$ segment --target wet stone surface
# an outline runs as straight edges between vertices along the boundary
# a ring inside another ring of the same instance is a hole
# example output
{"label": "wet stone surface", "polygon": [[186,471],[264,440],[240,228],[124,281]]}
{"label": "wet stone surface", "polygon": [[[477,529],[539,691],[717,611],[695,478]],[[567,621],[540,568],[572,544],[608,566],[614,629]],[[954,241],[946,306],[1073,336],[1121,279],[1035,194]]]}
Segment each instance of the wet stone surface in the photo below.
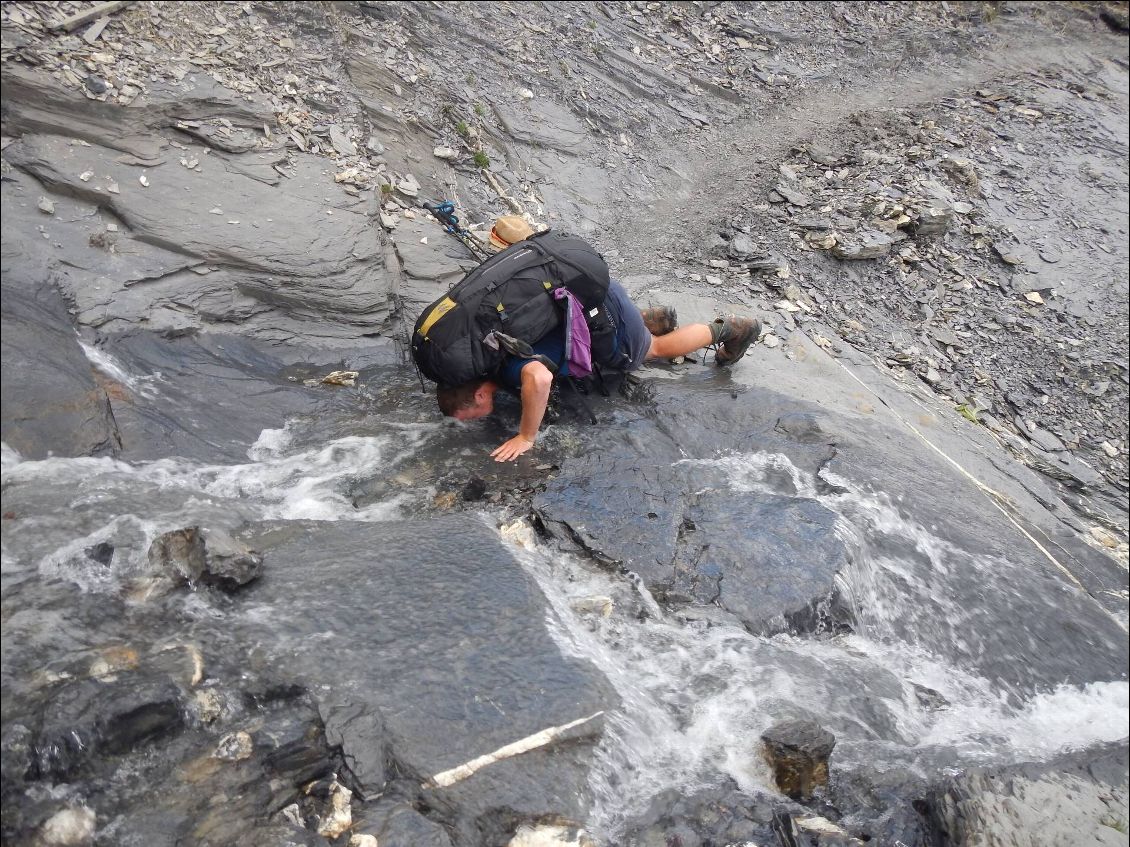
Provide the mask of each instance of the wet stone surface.
{"label": "wet stone surface", "polygon": [[[132,4],[71,31],[51,26],[85,4],[3,4],[3,562],[3,839],[5,843],[524,846],[539,839],[626,845],[940,843],[1046,832],[1117,838],[1126,794],[1126,719],[1126,226],[1125,10],[1077,4],[595,4],[509,5],[198,3]],[[710,353],[649,369],[620,395],[589,397],[599,422],[562,397],[530,454],[505,467],[487,458],[519,419],[512,397],[484,422],[442,421],[403,356],[404,325],[471,266],[470,256],[418,204],[448,196],[477,238],[504,212],[588,235],[643,304],[677,304],[683,324],[733,312],[761,318],[768,334],[735,369],[714,369]],[[803,806],[782,795],[759,751],[761,733],[783,720],[814,720],[837,736],[833,778]],[[155,540],[188,527],[204,542],[149,559]],[[322,382],[333,371],[356,372],[352,385]]]}

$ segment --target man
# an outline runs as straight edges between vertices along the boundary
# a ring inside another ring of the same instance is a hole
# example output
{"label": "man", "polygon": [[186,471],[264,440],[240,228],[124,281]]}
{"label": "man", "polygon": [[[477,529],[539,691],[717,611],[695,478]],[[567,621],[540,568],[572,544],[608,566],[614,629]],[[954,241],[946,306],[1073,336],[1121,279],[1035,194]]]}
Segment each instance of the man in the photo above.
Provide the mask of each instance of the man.
{"label": "man", "polygon": [[[669,359],[688,354],[709,345],[720,345],[716,354],[716,364],[726,367],[737,362],[760,336],[761,326],[758,320],[731,316],[720,318],[709,324],[693,324],[678,328],[674,310],[665,306],[639,311],[620,284],[613,279],[604,305],[617,326],[616,347],[621,356],[623,370],[632,371],[651,359]],[[531,346],[537,358],[509,357],[496,377],[453,387],[441,386],[436,392],[442,414],[464,421],[476,419],[491,414],[495,392],[501,387],[520,394],[522,410],[518,433],[492,452],[491,456],[500,462],[513,460],[533,447],[548,404],[554,373],[538,358],[543,357],[557,364],[562,375],[567,375],[564,332],[559,327]],[[499,219],[490,234],[490,244],[501,250],[529,237],[534,232],[525,220],[515,215]]]}

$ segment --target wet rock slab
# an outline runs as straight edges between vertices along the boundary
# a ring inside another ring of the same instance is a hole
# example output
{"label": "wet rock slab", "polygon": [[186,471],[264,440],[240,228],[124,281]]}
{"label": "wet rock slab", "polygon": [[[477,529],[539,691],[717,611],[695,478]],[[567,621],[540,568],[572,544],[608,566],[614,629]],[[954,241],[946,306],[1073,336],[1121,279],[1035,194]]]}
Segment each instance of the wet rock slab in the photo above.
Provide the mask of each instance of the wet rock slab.
{"label": "wet rock slab", "polygon": [[[662,388],[655,390],[685,412],[655,420],[641,419],[624,428],[595,437],[600,449],[568,462],[533,503],[536,511],[551,532],[600,559],[638,572],[658,599],[676,605],[717,605],[734,614],[753,632],[811,631],[822,619],[818,608],[836,594],[835,575],[847,565],[846,551],[835,533],[835,514],[813,500],[796,499],[790,481],[781,479],[761,488],[734,491],[727,466],[714,463],[723,440],[761,445],[765,450],[790,443],[776,431],[782,407],[748,415],[750,398],[735,399],[727,389]],[[814,470],[827,455],[826,437],[818,437],[805,444],[791,443],[791,453]]]}
{"label": "wet rock slab", "polygon": [[932,797],[932,816],[943,838],[949,843],[968,844],[982,843],[989,838],[1002,845],[1031,844],[1032,833],[1039,833],[1040,843],[1052,845],[1117,845],[1126,843],[1128,796],[1128,751],[1124,741],[1089,752],[1071,753],[1049,763],[971,769],[946,781]]}
{"label": "wet rock slab", "polygon": [[[550,727],[569,723],[613,706],[615,701],[603,679],[589,666],[563,655],[546,630],[543,596],[490,527],[476,520],[460,517],[390,524],[298,523],[268,526],[255,533],[254,545],[263,551],[271,567],[243,595],[250,607],[271,611],[264,620],[255,614],[242,624],[248,637],[261,637],[295,675],[310,678],[330,736],[337,741],[368,792],[379,792],[385,750],[420,781]],[[486,767],[468,781],[483,786],[479,807],[508,806],[533,812],[562,811],[583,814],[583,808],[558,809],[559,802],[583,803],[585,768],[567,754],[550,756],[543,750]]]}
{"label": "wet rock slab", "polygon": [[5,443],[27,458],[44,458],[48,455],[79,456],[112,453],[121,445],[108,397],[99,385],[73,331],[62,298],[53,289],[28,290],[10,273],[8,243],[5,239],[2,297],[2,343],[4,368],[1,435]]}

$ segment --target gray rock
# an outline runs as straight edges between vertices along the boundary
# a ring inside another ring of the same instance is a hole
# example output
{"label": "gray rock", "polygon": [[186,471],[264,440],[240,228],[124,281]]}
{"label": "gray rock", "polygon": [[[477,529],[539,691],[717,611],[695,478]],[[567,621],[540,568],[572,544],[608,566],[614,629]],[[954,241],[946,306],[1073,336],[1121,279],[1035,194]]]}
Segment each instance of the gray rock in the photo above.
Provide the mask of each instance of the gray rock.
{"label": "gray rock", "polygon": [[[846,552],[834,533],[835,516],[815,501],[798,501],[765,493],[728,492],[724,483],[700,473],[693,482],[679,466],[663,467],[666,439],[654,436],[644,449],[610,441],[599,459],[585,457],[572,461],[533,503],[546,526],[561,537],[573,539],[600,560],[619,562],[640,574],[654,595],[671,604],[718,604],[756,632],[810,631],[820,619],[820,608],[835,592],[835,574],[846,565]],[[636,503],[631,510],[609,509],[610,503]],[[698,442],[705,449],[708,442],[696,431]]]}
{"label": "gray rock", "polygon": [[989,841],[1003,845],[1041,844],[1054,845],[1122,845],[1126,843],[1127,773],[1127,749],[1124,741],[1092,751],[1072,753],[1047,764],[1032,764],[994,768],[972,768],[948,779],[928,803],[933,820],[950,844],[974,844]]}
{"label": "gray rock", "polygon": [[842,260],[861,260],[881,258],[889,254],[894,241],[891,237],[885,233],[874,230],[870,230],[847,236],[841,239],[832,249],[832,254]]}
{"label": "gray rock", "polygon": [[947,231],[952,222],[954,211],[952,207],[936,199],[917,210],[917,216],[913,224],[913,232],[917,237],[930,238],[937,238],[943,236]]}
{"label": "gray rock", "polygon": [[213,754],[215,758],[225,761],[234,762],[249,758],[253,751],[253,741],[250,735],[244,731],[237,731],[221,738]]}
{"label": "gray rock", "polygon": [[377,842],[382,847],[451,847],[451,839],[443,826],[425,817],[408,804],[393,804],[380,807],[374,812],[366,815],[367,826],[376,832]]}
{"label": "gray rock", "polygon": [[338,153],[344,156],[351,156],[356,155],[357,151],[356,145],[352,142],[341,128],[336,125],[331,125],[329,129],[329,135],[331,144]]}
{"label": "gray rock", "polygon": [[538,148],[547,148],[569,154],[579,153],[585,145],[588,134],[584,125],[570,110],[548,98],[537,98],[532,100],[519,100],[515,101],[499,100],[493,104],[493,109],[506,133],[516,141]]}
{"label": "gray rock", "polygon": [[812,201],[810,196],[795,186],[783,180],[777,184],[773,190],[785,202],[791,205],[799,207],[807,207]]}
{"label": "gray rock", "polygon": [[248,584],[259,577],[262,573],[263,559],[259,554],[233,538],[225,531],[213,528],[204,530],[205,564],[201,579],[206,584],[213,585],[230,592]]}
{"label": "gray rock", "polygon": [[1061,452],[1067,449],[1063,442],[1056,436],[1052,433],[1038,427],[1029,427],[1028,437],[1041,448],[1049,452]]}
{"label": "gray rock", "polygon": [[731,257],[741,260],[748,257],[762,255],[762,252],[749,235],[743,234],[737,234],[731,240],[728,247],[728,252]]}
{"label": "gray rock", "polygon": [[36,744],[36,769],[45,777],[67,779],[90,757],[99,752],[123,754],[164,736],[178,733],[184,727],[185,703],[181,688],[164,674],[141,669],[110,676],[70,680],[58,686],[44,708]]}
{"label": "gray rock", "polygon": [[190,527],[164,533],[153,540],[149,550],[149,559],[151,566],[170,575],[174,580],[182,583],[212,585],[230,593],[259,577],[262,569],[262,558],[258,554],[236,541],[224,531],[215,529],[203,530],[199,527]]}
{"label": "gray rock", "polygon": [[323,704],[318,705],[324,724],[327,743],[341,750],[343,759],[353,778],[351,782],[356,788],[360,799],[365,800],[379,795],[386,783],[387,734],[381,717],[374,709],[364,704]]}

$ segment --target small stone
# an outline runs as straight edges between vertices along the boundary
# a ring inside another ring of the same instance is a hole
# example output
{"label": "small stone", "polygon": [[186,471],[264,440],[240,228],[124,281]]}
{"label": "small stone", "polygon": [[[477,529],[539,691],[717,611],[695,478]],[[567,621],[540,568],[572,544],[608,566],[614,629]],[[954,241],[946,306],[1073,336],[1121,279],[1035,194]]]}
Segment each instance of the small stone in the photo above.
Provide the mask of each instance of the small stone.
{"label": "small stone", "polygon": [[807,207],[811,202],[811,198],[802,191],[782,181],[775,187],[774,191],[788,204],[800,207]]}
{"label": "small stone", "polygon": [[706,282],[712,285],[718,286],[723,284],[722,278],[714,275],[705,275]]}
{"label": "small stone", "polygon": [[863,260],[879,258],[886,256],[894,242],[890,235],[874,230],[868,230],[840,240],[832,249],[833,255],[842,260]]}
{"label": "small stone", "polygon": [[318,827],[318,834],[331,839],[335,839],[342,834],[352,825],[351,802],[352,792],[335,780],[330,788],[330,805],[329,814],[325,815]]}
{"label": "small stone", "polygon": [[1039,251],[1039,255],[1042,260],[1050,264],[1055,264],[1061,261],[1061,255],[1057,252],[1049,248],[1044,248]]}
{"label": "small stone", "polygon": [[250,735],[244,731],[239,731],[223,737],[212,755],[217,759],[234,762],[249,758],[253,751],[253,741]]}
{"label": "small stone", "polygon": [[223,210],[219,207],[215,207],[209,210],[211,214],[218,215],[224,215]]}
{"label": "small stone", "polygon": [[742,259],[748,256],[759,255],[760,251],[750,236],[746,234],[736,234],[730,242],[728,248],[728,252],[730,256],[736,259]]}
{"label": "small stone", "polygon": [[347,847],[379,847],[377,838],[371,834],[357,833],[351,836]]}
{"label": "small stone", "polygon": [[357,154],[356,145],[352,142],[341,128],[336,125],[331,125],[329,129],[329,134],[331,145],[340,155],[351,156]]}
{"label": "small stone", "polygon": [[54,814],[44,822],[40,830],[40,842],[47,847],[76,847],[92,843],[95,832],[96,814],[84,805],[65,809]]}
{"label": "small stone", "polygon": [[292,38],[288,37],[284,37],[278,41],[278,47],[285,49],[294,49],[295,43]]}
{"label": "small stone", "polygon": [[805,242],[815,248],[829,250],[835,247],[838,242],[838,238],[836,232],[822,232],[810,231],[805,234]]}
{"label": "small stone", "polygon": [[150,183],[146,175],[142,174],[139,178],[139,183],[144,187],[149,187]]}
{"label": "small stone", "polygon": [[86,171],[79,175],[80,180],[87,182],[93,177],[94,173],[93,171]]}
{"label": "small stone", "polygon": [[455,160],[458,156],[457,151],[450,147],[444,146],[438,146],[433,149],[433,155],[437,158],[447,161]]}
{"label": "small stone", "polygon": [[760,340],[763,345],[771,349],[779,347],[780,343],[780,339],[773,333],[765,333]]}
{"label": "small stone", "polygon": [[202,723],[211,723],[220,718],[223,713],[223,699],[215,689],[207,688],[195,691],[193,695],[193,705],[196,716]]}
{"label": "small stone", "polygon": [[596,842],[589,836],[584,828],[573,822],[562,819],[557,822],[536,824],[523,824],[519,826],[510,840],[506,843],[506,847],[596,847]]}
{"label": "small stone", "polygon": [[829,776],[828,765],[830,755],[836,743],[835,736],[813,721],[794,720],[780,723],[770,728],[761,736],[765,756],[773,770],[777,787],[787,796],[799,800],[811,798],[814,788],[827,785]]}
{"label": "small stone", "polygon": [[913,232],[917,237],[936,238],[945,234],[951,224],[954,212],[951,207],[936,199],[919,210],[917,219],[913,224]]}
{"label": "small stone", "polygon": [[519,92],[519,96],[523,99],[528,100],[533,99],[535,95],[529,88],[522,88]]}
{"label": "small stone", "polygon": [[1034,291],[1030,292],[1027,292],[1024,296],[1027,301],[1034,304],[1041,305],[1045,302],[1039,292]]}
{"label": "small stone", "polygon": [[1119,454],[1119,449],[1107,441],[1103,441],[1100,446],[1104,453],[1111,458],[1116,458]]}
{"label": "small stone", "polygon": [[41,197],[37,204],[40,211],[49,215],[53,215],[55,210],[53,201],[46,197]]}
{"label": "small stone", "polygon": [[586,614],[599,613],[601,617],[609,617],[613,611],[614,605],[612,598],[605,596],[580,597],[570,601],[570,607],[575,611],[582,614]]}
{"label": "small stone", "polygon": [[993,243],[993,249],[1002,261],[1011,266],[1018,266],[1023,264],[1023,258],[1009,246],[998,243]]}
{"label": "small stone", "polygon": [[114,194],[119,194],[120,190],[118,185],[116,182],[112,182],[108,185],[107,190],[108,192]]}
{"label": "small stone", "polygon": [[711,268],[720,269],[726,269],[730,267],[730,262],[723,259],[712,259],[707,263]]}
{"label": "small stone", "polygon": [[393,216],[381,211],[379,217],[382,228],[387,231],[391,231],[395,228],[399,221],[397,217]]}
{"label": "small stone", "polygon": [[367,145],[366,144],[368,150],[376,155],[381,155],[385,153],[386,148],[375,136],[371,136],[368,140]]}
{"label": "small stone", "polygon": [[106,92],[110,87],[109,83],[104,79],[95,75],[88,75],[84,83],[86,88],[93,94],[100,95]]}
{"label": "small stone", "polygon": [[941,376],[937,369],[929,367],[925,375],[922,377],[924,381],[931,385],[937,385],[941,380]]}
{"label": "small stone", "polygon": [[398,182],[396,186],[397,190],[406,196],[411,197],[417,197],[420,187],[420,185],[410,173],[402,180]]}
{"label": "small stone", "polygon": [[472,476],[464,486],[460,493],[463,500],[470,502],[477,502],[482,500],[486,495],[488,489],[485,481],[477,476]]}

